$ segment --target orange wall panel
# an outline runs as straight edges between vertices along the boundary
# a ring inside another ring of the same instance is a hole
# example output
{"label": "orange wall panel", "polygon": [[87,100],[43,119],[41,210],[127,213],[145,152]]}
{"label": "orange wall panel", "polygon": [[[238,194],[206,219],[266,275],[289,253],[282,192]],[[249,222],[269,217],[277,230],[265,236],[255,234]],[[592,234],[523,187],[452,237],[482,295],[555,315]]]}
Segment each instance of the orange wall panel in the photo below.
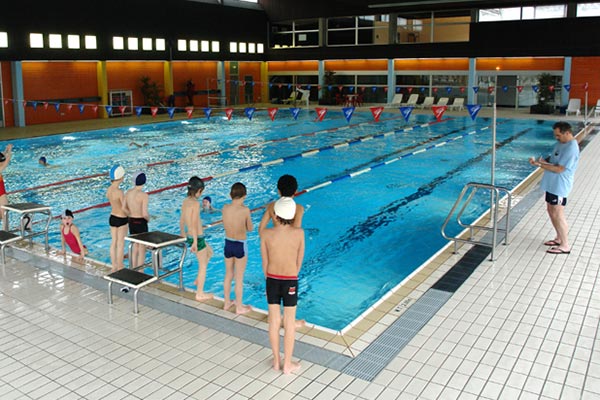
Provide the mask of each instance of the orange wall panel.
{"label": "orange wall panel", "polygon": [[[78,107],[73,107],[69,112],[64,104],[60,106],[60,112],[57,112],[51,100],[92,97],[98,96],[96,68],[96,62],[22,62],[23,88],[25,100],[29,101],[48,100],[49,105],[45,108],[41,103],[35,109],[29,104],[25,110],[25,121],[26,125],[64,121],[89,119],[97,117],[97,113],[90,107],[85,107],[83,112],[79,112]],[[98,103],[87,103],[95,105]]]}
{"label": "orange wall panel", "polygon": [[[186,91],[186,83],[191,79],[194,83],[196,91],[211,89],[217,89],[217,83],[216,79],[217,73],[217,62],[211,61],[196,61],[192,62],[173,62],[172,66],[173,70],[173,89],[176,96],[175,106],[179,107],[183,107],[187,105],[187,97],[184,95]],[[207,96],[203,94],[194,95],[194,105],[203,107],[207,105]]]}
{"label": "orange wall panel", "polygon": [[112,61],[106,63],[108,91],[115,90],[132,90],[132,102],[134,106],[144,106],[143,97],[140,90],[141,84],[140,80],[142,76],[148,76],[153,81],[164,88],[164,81],[163,62],[122,62]]}
{"label": "orange wall panel", "polygon": [[325,61],[325,70],[332,71],[387,71],[387,60],[337,60],[333,61]]}
{"label": "orange wall panel", "polygon": [[469,67],[468,63],[468,59],[464,58],[456,59],[448,58],[450,59],[410,59],[394,60],[394,67],[396,71],[407,70],[423,70],[421,71],[443,70],[468,71]]}
{"label": "orange wall panel", "polygon": [[[5,126],[10,127],[14,126],[14,108],[15,104],[13,101],[12,86],[11,82],[12,80],[11,67],[9,62],[0,62],[0,65],[2,73],[0,77],[2,84],[2,98],[3,103],[2,104],[4,112],[4,122]],[[11,101],[4,101],[8,99]]]}
{"label": "orange wall panel", "polygon": [[484,70],[496,70],[498,66],[500,70],[512,70],[516,71],[523,70],[543,71],[564,70],[564,60],[562,57],[558,58],[541,58],[525,57],[523,58],[481,58],[477,59],[476,68],[481,71]]}
{"label": "orange wall panel", "polygon": [[600,71],[600,57],[575,57],[572,59],[571,70],[571,89],[569,94],[570,98],[580,98],[583,106],[585,95],[584,83],[588,82],[588,110],[594,107],[600,98],[600,74],[597,72]]}
{"label": "orange wall panel", "polygon": [[318,71],[318,61],[273,61],[268,63],[268,70],[271,72],[300,71]]}

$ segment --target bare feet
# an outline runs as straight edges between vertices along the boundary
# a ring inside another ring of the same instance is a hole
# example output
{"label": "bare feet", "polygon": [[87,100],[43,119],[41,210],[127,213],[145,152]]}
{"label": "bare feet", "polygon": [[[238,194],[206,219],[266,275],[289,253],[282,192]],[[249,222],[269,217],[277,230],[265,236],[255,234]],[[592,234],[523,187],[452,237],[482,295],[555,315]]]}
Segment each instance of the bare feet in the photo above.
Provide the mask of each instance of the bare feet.
{"label": "bare feet", "polygon": [[302,319],[303,320],[296,320],[295,323],[295,327],[296,329],[305,327],[306,325],[306,321]]}
{"label": "bare feet", "polygon": [[251,306],[242,305],[240,306],[236,306],[236,314],[240,315],[245,314],[253,310]]}
{"label": "bare feet", "polygon": [[234,305],[234,302],[229,301],[225,301],[224,304],[223,308],[226,312],[227,311]]}
{"label": "bare feet", "polygon": [[280,364],[280,360],[275,358],[273,358],[272,365],[273,370],[278,371],[281,369]]}
{"label": "bare feet", "polygon": [[196,294],[195,299],[200,302],[209,300],[213,298],[213,294],[211,293],[204,292],[200,292]]}
{"label": "bare feet", "polygon": [[300,370],[301,366],[299,363],[295,362],[291,362],[289,366],[285,366],[285,364],[283,368],[283,373],[287,375],[295,372],[299,370]]}

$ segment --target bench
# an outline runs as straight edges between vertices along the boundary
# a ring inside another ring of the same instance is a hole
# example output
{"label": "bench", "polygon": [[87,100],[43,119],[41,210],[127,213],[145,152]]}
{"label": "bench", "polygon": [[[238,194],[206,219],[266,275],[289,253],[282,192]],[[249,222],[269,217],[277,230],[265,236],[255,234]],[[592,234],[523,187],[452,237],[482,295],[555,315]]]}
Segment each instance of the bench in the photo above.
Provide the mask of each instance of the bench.
{"label": "bench", "polygon": [[122,269],[105,276],[104,279],[108,280],[108,304],[112,304],[112,284],[117,283],[125,287],[122,289],[129,288],[134,289],[133,293],[134,309],[134,314],[138,314],[139,311],[138,306],[138,301],[137,296],[140,289],[149,284],[158,280],[156,276],[149,275],[135,270],[127,269]]}
{"label": "bench", "polygon": [[0,246],[1,260],[2,264],[5,264],[5,247],[9,244],[17,241],[23,238],[19,235],[9,232],[2,230],[0,230]]}

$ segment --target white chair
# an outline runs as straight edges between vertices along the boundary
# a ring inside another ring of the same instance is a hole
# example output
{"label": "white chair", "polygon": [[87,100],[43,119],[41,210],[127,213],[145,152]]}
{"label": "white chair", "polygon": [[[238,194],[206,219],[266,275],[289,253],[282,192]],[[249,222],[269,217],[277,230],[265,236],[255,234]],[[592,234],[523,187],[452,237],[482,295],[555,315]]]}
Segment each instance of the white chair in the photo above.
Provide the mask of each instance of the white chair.
{"label": "white chair", "polygon": [[564,115],[569,116],[571,112],[572,113],[577,116],[581,115],[580,114],[581,103],[581,99],[577,98],[572,98],[574,99],[570,99],[567,108]]}
{"label": "white chair", "polygon": [[392,100],[390,104],[392,106],[396,105],[400,105],[402,102],[403,96],[404,95],[400,93],[394,95]]}
{"label": "white chair", "polygon": [[435,105],[438,106],[447,106],[448,104],[449,98],[447,97],[441,97]]}
{"label": "white chair", "polygon": [[419,96],[419,94],[411,94],[408,99],[406,103],[403,103],[400,105],[404,106],[408,106],[415,107],[417,103]]}
{"label": "white chair", "polygon": [[424,109],[425,108],[429,108],[433,105],[434,101],[434,97],[428,96],[429,97],[425,97],[424,102],[420,104],[420,108]]}
{"label": "white chair", "polygon": [[600,116],[600,99],[598,99],[594,110],[594,116],[595,118],[599,116]]}
{"label": "white chair", "polygon": [[463,110],[464,108],[464,98],[460,97],[455,97],[453,103],[449,105],[449,108],[455,110]]}

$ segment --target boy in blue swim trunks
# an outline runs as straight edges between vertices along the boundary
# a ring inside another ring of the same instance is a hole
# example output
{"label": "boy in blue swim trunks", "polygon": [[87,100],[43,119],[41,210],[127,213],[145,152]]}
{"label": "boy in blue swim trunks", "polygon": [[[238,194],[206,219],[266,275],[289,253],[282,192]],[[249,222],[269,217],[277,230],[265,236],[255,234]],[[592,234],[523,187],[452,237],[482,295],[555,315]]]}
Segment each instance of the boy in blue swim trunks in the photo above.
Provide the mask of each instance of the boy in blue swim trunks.
{"label": "boy in blue swim trunks", "polygon": [[204,286],[208,262],[213,253],[212,249],[204,239],[202,224],[200,217],[200,204],[198,200],[204,189],[204,183],[201,178],[194,176],[188,181],[187,192],[187,196],[184,200],[181,208],[180,225],[181,236],[186,237],[192,252],[195,253],[198,261],[198,274],[195,282],[197,286],[197,292],[195,297],[197,301],[204,301],[214,298],[211,293],[204,292]]}
{"label": "boy in blue swim trunks", "polygon": [[224,248],[225,266],[226,270],[224,280],[224,310],[228,310],[235,303],[231,301],[231,281],[235,279],[235,302],[237,314],[244,314],[251,311],[251,307],[244,305],[242,301],[243,295],[243,278],[247,263],[247,246],[246,242],[247,232],[253,231],[253,226],[250,214],[250,209],[243,204],[247,193],[246,187],[242,183],[238,182],[232,185],[230,192],[232,202],[223,206],[222,211],[223,224],[225,231],[225,244]]}

